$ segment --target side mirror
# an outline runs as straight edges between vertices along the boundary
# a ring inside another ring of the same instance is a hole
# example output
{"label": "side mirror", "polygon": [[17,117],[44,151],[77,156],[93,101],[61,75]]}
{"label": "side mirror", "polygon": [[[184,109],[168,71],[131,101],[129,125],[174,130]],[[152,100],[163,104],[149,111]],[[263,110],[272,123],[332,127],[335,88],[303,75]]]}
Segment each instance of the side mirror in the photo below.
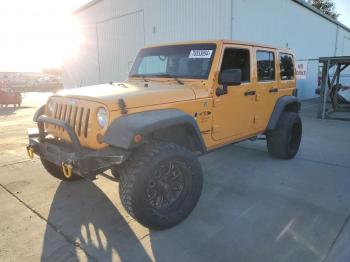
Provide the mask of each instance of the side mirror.
{"label": "side mirror", "polygon": [[236,86],[241,84],[242,80],[242,71],[239,69],[227,69],[223,71],[220,76],[219,81],[223,86],[223,88],[218,88],[216,91],[217,96],[220,96],[228,93],[228,86],[230,85],[234,85]]}

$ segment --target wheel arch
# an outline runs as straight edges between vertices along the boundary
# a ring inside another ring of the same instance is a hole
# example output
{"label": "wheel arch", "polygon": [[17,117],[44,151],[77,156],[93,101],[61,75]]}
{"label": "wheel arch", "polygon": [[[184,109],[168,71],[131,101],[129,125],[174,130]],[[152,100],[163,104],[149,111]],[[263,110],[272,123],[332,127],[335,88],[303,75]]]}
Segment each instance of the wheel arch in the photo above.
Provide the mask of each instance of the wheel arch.
{"label": "wheel arch", "polygon": [[104,136],[103,142],[109,145],[125,149],[133,149],[138,147],[141,143],[135,143],[134,138],[137,134],[143,136],[143,141],[152,140],[157,140],[175,143],[184,147],[193,152],[206,153],[206,147],[198,126],[194,118],[180,110],[176,109],[167,109],[165,110],[157,110],[137,113],[123,116],[115,120],[111,123]]}
{"label": "wheel arch", "polygon": [[33,117],[33,121],[36,122],[38,122],[38,118],[42,115],[44,114],[45,110],[45,105],[42,105],[42,106],[38,108]]}
{"label": "wheel arch", "polygon": [[277,126],[277,124],[283,112],[294,112],[299,113],[301,105],[299,99],[293,96],[284,96],[280,98],[277,100],[275,107],[271,116],[268,124],[267,131],[274,130]]}

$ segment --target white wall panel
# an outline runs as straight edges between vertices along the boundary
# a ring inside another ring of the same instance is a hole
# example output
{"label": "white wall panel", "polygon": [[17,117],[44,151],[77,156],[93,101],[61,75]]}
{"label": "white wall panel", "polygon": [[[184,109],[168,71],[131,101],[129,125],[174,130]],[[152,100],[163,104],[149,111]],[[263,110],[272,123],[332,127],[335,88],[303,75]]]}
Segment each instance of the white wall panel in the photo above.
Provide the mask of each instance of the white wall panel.
{"label": "white wall panel", "polygon": [[146,43],[150,44],[166,42],[212,39],[230,38],[231,22],[231,0],[219,0],[215,1],[211,0],[149,0],[145,5],[145,17]]}
{"label": "white wall panel", "polygon": [[137,53],[144,45],[143,11],[139,11],[132,14],[127,15],[110,19],[110,20],[97,24],[99,54],[100,76],[100,82],[120,81],[125,80],[128,74],[129,68],[133,61]]}
{"label": "white wall panel", "polygon": [[342,48],[341,55],[346,56],[350,56],[350,37],[344,36],[343,35]]}
{"label": "white wall panel", "polygon": [[314,13],[302,6],[290,0],[266,0],[262,1],[248,0],[234,0],[233,37],[236,39],[268,44],[281,47],[289,47],[295,50],[296,54],[299,59],[316,58],[320,56],[333,56],[335,49],[335,42],[337,26],[320,16]]}
{"label": "white wall panel", "polygon": [[135,12],[137,10],[142,10],[145,0],[103,0],[77,14],[77,17],[84,23],[94,23],[103,21],[108,19],[126,14]]}

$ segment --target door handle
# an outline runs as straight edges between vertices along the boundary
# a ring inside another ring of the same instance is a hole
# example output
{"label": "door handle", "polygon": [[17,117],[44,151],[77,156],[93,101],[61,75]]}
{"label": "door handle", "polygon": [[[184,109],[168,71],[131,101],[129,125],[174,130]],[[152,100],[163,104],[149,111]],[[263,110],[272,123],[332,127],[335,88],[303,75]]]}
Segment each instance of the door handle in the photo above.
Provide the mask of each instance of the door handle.
{"label": "door handle", "polygon": [[248,91],[243,94],[246,96],[254,96],[256,93],[256,91]]}
{"label": "door handle", "polygon": [[277,93],[279,91],[278,88],[271,88],[269,91],[269,93]]}

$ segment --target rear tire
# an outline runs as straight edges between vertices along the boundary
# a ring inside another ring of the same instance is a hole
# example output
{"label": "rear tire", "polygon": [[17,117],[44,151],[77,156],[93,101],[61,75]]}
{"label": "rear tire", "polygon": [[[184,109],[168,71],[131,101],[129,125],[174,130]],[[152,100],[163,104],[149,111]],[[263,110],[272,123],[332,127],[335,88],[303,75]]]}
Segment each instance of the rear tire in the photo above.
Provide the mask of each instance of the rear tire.
{"label": "rear tire", "polygon": [[121,174],[119,186],[119,192],[122,204],[131,216],[135,218],[138,222],[147,227],[152,229],[161,230],[169,228],[178,224],[189,215],[196,205],[201,195],[203,179],[202,176],[202,170],[198,160],[191,152],[184,148],[175,144],[159,142],[155,142],[143,146],[135,151],[131,157],[126,163]]}
{"label": "rear tire", "polygon": [[46,169],[46,171],[56,178],[61,180],[70,182],[77,181],[82,179],[84,178],[80,176],[75,173],[72,173],[71,177],[67,178],[63,173],[62,168],[47,160],[42,157],[40,157],[40,159],[44,168]]}
{"label": "rear tire", "polygon": [[294,158],[297,153],[299,149],[300,144],[302,135],[302,123],[300,117],[298,113],[292,112],[284,112],[281,116],[277,125],[276,129],[268,132],[267,135],[267,144],[268,152],[273,156],[277,158],[286,159],[290,159]]}

